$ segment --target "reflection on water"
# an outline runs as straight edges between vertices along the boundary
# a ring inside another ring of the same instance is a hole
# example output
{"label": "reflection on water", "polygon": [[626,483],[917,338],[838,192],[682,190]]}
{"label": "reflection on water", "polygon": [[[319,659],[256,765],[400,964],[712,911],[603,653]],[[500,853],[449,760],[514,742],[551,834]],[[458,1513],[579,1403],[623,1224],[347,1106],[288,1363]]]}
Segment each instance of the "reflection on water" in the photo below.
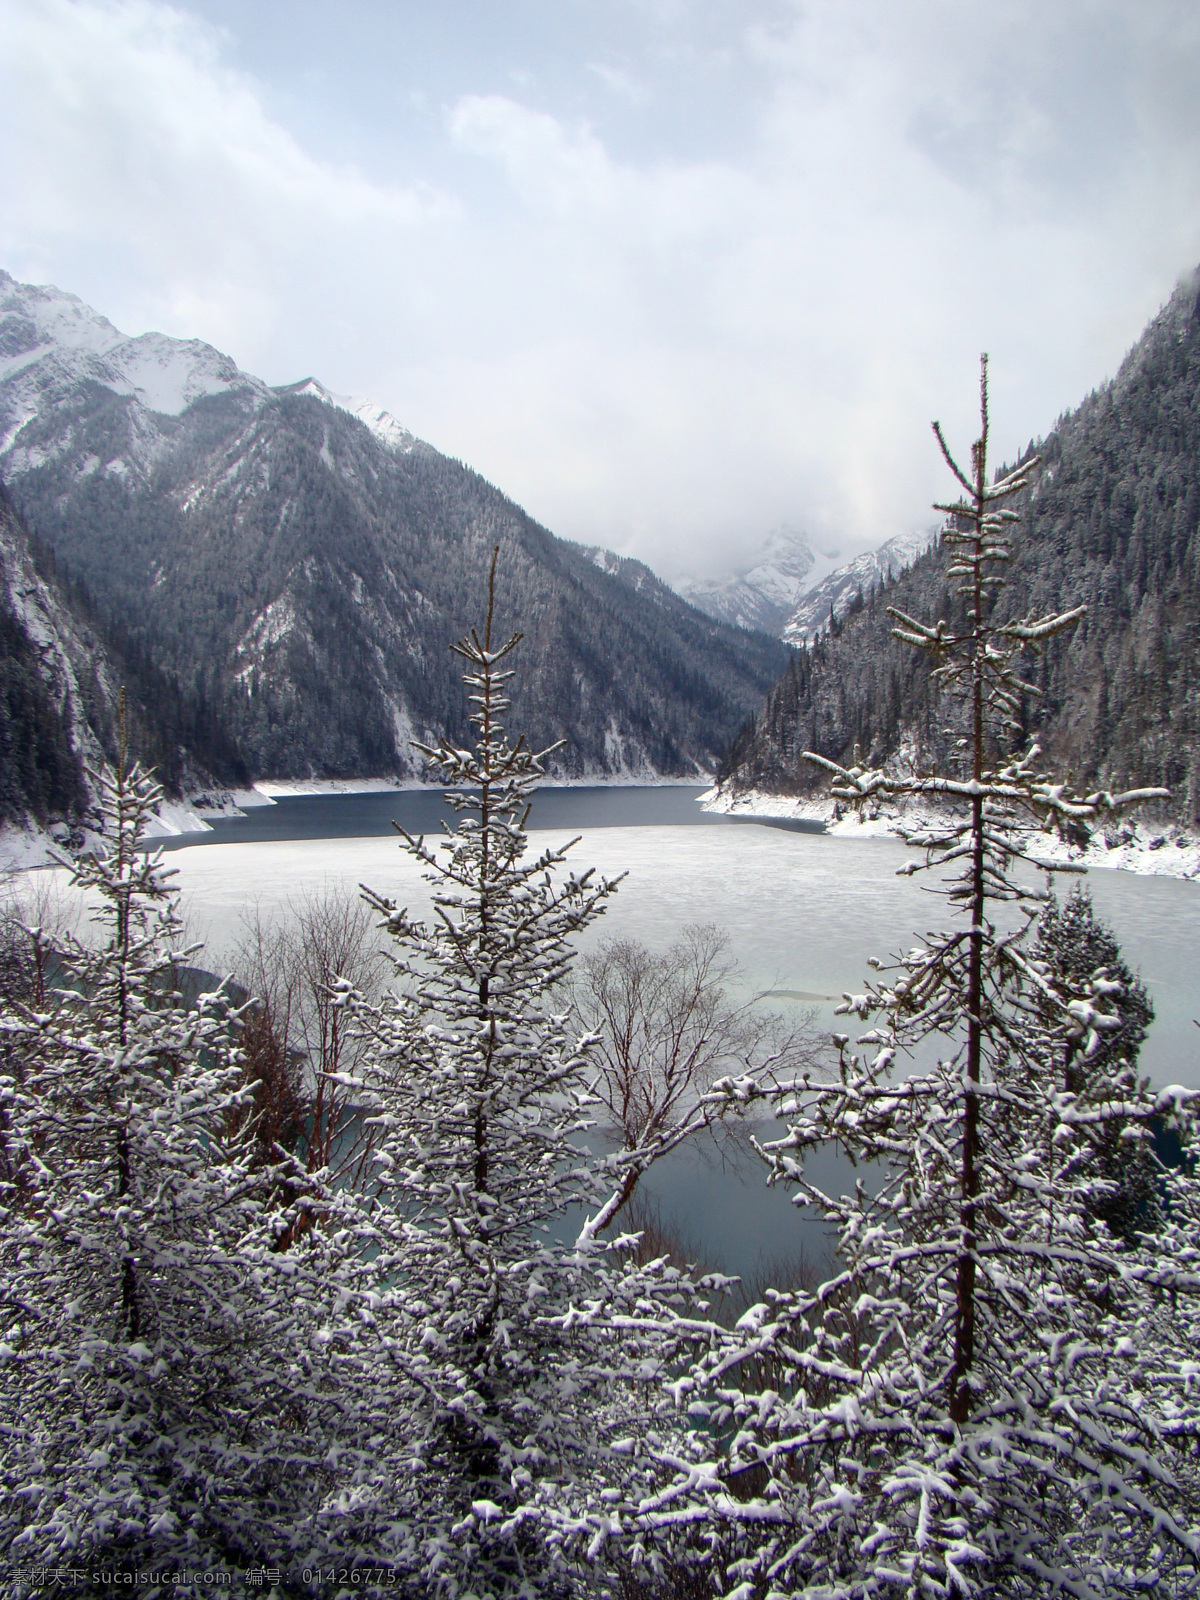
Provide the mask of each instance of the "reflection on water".
{"label": "reflection on water", "polygon": [[[767,1185],[769,1167],[753,1146],[753,1140],[770,1141],[786,1136],[785,1124],[766,1121],[750,1123],[734,1118],[660,1158],[640,1180],[630,1211],[620,1213],[605,1237],[651,1225],[665,1236],[654,1248],[671,1251],[702,1272],[719,1272],[742,1278],[746,1290],[794,1280],[801,1264],[826,1276],[833,1257],[834,1229],[810,1208],[796,1207],[788,1187]],[[819,1151],[805,1162],[812,1181],[835,1196],[853,1189],[856,1173],[849,1161],[834,1151]],[[574,1210],[553,1229],[562,1242],[575,1237],[585,1218]],[[600,1130],[593,1130],[583,1144],[594,1153],[613,1149]]]}
{"label": "reflection on water", "polygon": [[[694,1245],[700,1266],[741,1276],[748,1284],[772,1274],[778,1281],[800,1257],[818,1268],[829,1266],[834,1232],[819,1216],[793,1203],[790,1190],[782,1185],[767,1186],[768,1166],[751,1146],[751,1136],[769,1141],[786,1135],[783,1124],[761,1123],[748,1127],[736,1124],[674,1151],[655,1165],[641,1182],[645,1197],[659,1204],[665,1222],[673,1222],[689,1245]],[[854,1174],[849,1162],[832,1150],[810,1155],[805,1167],[814,1182],[838,1195],[853,1188]]]}

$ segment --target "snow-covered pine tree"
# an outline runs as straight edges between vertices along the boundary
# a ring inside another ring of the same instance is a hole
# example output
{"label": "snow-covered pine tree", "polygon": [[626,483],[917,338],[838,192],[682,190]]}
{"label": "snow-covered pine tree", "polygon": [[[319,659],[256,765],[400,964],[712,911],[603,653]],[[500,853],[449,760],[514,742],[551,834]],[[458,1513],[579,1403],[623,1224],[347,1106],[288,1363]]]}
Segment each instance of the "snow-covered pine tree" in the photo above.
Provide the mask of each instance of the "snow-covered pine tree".
{"label": "snow-covered pine tree", "polygon": [[[1096,1082],[1109,1091],[1117,1073],[1126,1072],[1130,1084],[1136,1084],[1139,1051],[1155,1015],[1148,989],[1126,963],[1114,933],[1096,914],[1089,890],[1077,882],[1062,901],[1052,895],[1039,915],[1032,944],[1033,957],[1050,973],[1072,985],[1086,985],[1094,976],[1118,986],[1117,1023],[1101,1033],[1091,1053],[1080,1050],[1078,1040],[1068,1043],[1061,1066],[1061,1087],[1087,1101]],[[1149,1130],[1118,1120],[1104,1126],[1098,1172],[1108,1181],[1109,1191],[1097,1193],[1093,1212],[1130,1245],[1140,1233],[1152,1231],[1163,1219],[1162,1175]]]}
{"label": "snow-covered pine tree", "polygon": [[28,1000],[8,1000],[0,1016],[3,1183],[0,1187],[0,1545],[18,1565],[151,1571],[354,1560],[374,1525],[360,1507],[378,1497],[379,1457],[359,1400],[362,1321],[346,1283],[355,1263],[338,1224],[336,1201],[281,1154],[272,1167],[242,1114],[250,1093],[236,1049],[236,1018],[220,988],[186,1003],[179,973],[188,956],[169,873],[137,841],[162,795],[150,776],[123,763],[114,775],[92,773],[102,798],[105,844],[73,865],[72,885],[88,897],[97,937],[50,940],[30,929],[37,981]]}
{"label": "snow-covered pine tree", "polygon": [[[964,495],[945,509],[961,603],[959,620],[926,624],[894,612],[898,636],[931,653],[939,683],[966,704],[965,772],[900,780],[890,773],[832,767],[833,794],[849,804],[912,795],[958,809],[907,835],[925,854],[906,870],[934,869],[961,921],[898,958],[841,1010],[874,1022],[854,1055],[842,1035],[836,1076],[805,1075],[780,1090],[775,1105],[788,1133],[763,1147],[775,1176],[839,1226],[836,1274],[816,1291],[773,1295],[722,1335],[675,1390],[708,1418],[690,1461],[642,1511],[642,1525],[689,1539],[702,1510],[728,1597],[1079,1596],[1200,1593],[1200,1485],[1195,1456],[1200,1418],[1188,1345],[1197,1310],[1195,1183],[1186,1171],[1171,1175],[1171,1241],[1152,1236],[1131,1246],[1103,1224],[1099,1204],[1112,1188],[1104,1163],[1111,1129],[1143,1141],[1155,1116],[1189,1121],[1195,1094],[1177,1089],[1154,1095],[1102,1041],[1120,1029],[1121,984],[1105,971],[1066,971],[1026,936],[1046,897],[1035,888],[1037,828],[1068,829],[1147,796],[1078,795],[1040,772],[1037,750],[1006,754],[1027,691],[1019,672],[1021,654],[1071,625],[1079,613],[1004,622],[993,610],[1016,516],[1009,503],[1028,482],[1033,461],[989,483],[986,363],[981,377],[981,431],[967,476],[936,437]],[[831,1139],[865,1167],[852,1195],[826,1196],[805,1178],[804,1151]],[[895,1071],[901,1053],[936,1040],[942,1059],[905,1077]]]}
{"label": "snow-covered pine tree", "polygon": [[379,1189],[369,1223],[385,1240],[376,1266],[388,1291],[378,1313],[382,1355],[375,1393],[387,1397],[393,1437],[408,1454],[414,1502],[412,1559],[407,1571],[415,1594],[565,1596],[603,1568],[603,1549],[646,1484],[642,1452],[654,1448],[663,1372],[680,1346],[669,1334],[622,1327],[638,1304],[689,1300],[693,1287],[664,1261],[636,1268],[627,1251],[597,1240],[598,1222],[616,1211],[623,1188],[621,1163],[587,1155],[582,1140],[595,1121],[593,1037],[570,1034],[562,989],[573,955],[571,940],[600,913],[616,884],[593,873],[566,871],[566,847],[529,852],[525,823],[544,759],[504,733],[509,661],[521,635],[493,642],[495,553],[486,624],[457,643],[478,738],[472,751],[444,744],[424,752],[445,779],[456,821],[438,847],[404,836],[432,886],[433,918],[420,923],[384,896],[368,892],[395,944],[396,990],[375,1008],[347,989],[346,1000],[375,1046],[356,1091],[375,1133]]}

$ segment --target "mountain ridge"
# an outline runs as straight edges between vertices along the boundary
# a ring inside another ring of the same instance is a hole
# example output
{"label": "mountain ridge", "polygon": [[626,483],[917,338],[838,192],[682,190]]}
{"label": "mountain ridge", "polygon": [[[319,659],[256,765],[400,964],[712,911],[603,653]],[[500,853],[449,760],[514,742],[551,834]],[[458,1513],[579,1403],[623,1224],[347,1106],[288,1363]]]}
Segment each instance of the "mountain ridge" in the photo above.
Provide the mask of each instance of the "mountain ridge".
{"label": "mountain ridge", "polygon": [[[540,748],[568,740],[553,769],[558,777],[640,773],[648,777],[705,774],[787,660],[781,642],[712,622],[637,563],[598,565],[585,548],[557,539],[481,476],[416,438],[379,407],[337,395],[312,378],[271,389],[209,346],[147,334],[131,341],[75,297],[20,285],[6,274],[0,281],[0,468],[32,531],[83,584],[106,618],[227,726],[250,772],[275,778],[420,777],[424,767],[414,744],[466,733],[461,687],[446,647],[482,615],[484,577],[493,545],[501,548],[497,595],[503,617],[528,635],[514,682],[514,720]],[[146,349],[155,354],[158,388],[146,381]]]}

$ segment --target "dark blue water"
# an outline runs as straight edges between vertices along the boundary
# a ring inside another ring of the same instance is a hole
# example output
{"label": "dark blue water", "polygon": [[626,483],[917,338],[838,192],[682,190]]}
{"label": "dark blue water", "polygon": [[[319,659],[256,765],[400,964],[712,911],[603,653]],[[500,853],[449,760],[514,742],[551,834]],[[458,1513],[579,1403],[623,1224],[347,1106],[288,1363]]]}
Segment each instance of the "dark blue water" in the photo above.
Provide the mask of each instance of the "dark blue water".
{"label": "dark blue water", "polygon": [[[154,847],[177,849],[212,844],[390,836],[396,824],[412,835],[435,834],[452,814],[440,788],[359,794],[335,794],[281,798],[273,804],[252,808],[243,816],[213,821],[212,831],[153,839]],[[696,802],[707,785],[543,787],[535,792],[528,826],[538,829],[605,828],[656,825],[722,826],[753,819],[732,819],[704,811]],[[821,823],[778,822],[770,824],[797,831],[823,832]]]}

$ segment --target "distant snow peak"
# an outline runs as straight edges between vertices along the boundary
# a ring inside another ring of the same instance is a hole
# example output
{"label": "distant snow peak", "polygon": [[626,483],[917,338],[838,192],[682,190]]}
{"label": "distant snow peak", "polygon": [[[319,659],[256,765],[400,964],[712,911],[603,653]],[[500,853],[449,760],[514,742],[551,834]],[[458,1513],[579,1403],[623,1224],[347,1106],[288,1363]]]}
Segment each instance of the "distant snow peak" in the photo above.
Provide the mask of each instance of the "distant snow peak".
{"label": "distant snow peak", "polygon": [[678,585],[679,592],[698,608],[722,621],[775,634],[791,644],[807,644],[828,624],[831,611],[840,616],[860,589],[864,592],[911,564],[936,539],[935,529],[920,530],[894,536],[879,547],[846,561],[841,550],[822,541],[824,547],[817,551],[806,537],[792,528],[780,527],[770,534],[756,553],[753,564],[724,579],[686,580]]}
{"label": "distant snow peak", "polygon": [[862,553],[809,585],[797,601],[781,630],[785,642],[797,645],[809,644],[829,623],[831,615],[842,616],[858,592],[865,594],[885,579],[893,577],[910,565],[934,543],[937,537],[936,527],[896,534],[874,550]]}
{"label": "distant snow peak", "polygon": [[758,548],[750,565],[723,579],[683,580],[677,590],[694,605],[719,620],[752,629],[778,634],[796,601],[812,581],[813,568],[828,569],[828,558],[818,557],[805,535],[785,525],[771,531]]}
{"label": "distant snow peak", "polygon": [[383,445],[394,454],[409,453],[417,443],[415,437],[386,410],[373,401],[336,394],[314,378],[310,377],[294,385],[283,386],[281,392],[314,397],[324,403],[353,415],[363,422]]}

